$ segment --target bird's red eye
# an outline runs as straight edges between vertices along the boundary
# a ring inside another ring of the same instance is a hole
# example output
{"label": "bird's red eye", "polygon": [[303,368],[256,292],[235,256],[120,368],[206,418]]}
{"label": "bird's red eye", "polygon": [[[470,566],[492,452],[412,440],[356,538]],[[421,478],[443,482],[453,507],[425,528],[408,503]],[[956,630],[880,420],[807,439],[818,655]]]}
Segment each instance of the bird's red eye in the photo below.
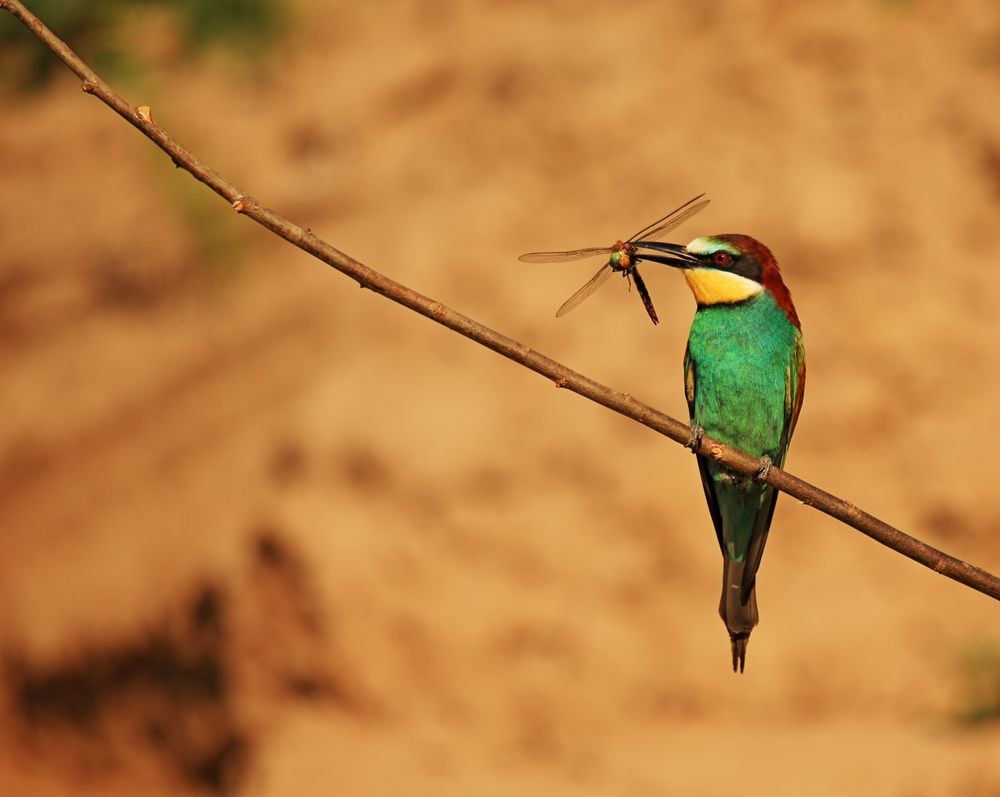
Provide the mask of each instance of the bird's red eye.
{"label": "bird's red eye", "polygon": [[719,266],[725,266],[730,263],[731,257],[726,251],[719,251],[713,254],[712,259],[714,263]]}

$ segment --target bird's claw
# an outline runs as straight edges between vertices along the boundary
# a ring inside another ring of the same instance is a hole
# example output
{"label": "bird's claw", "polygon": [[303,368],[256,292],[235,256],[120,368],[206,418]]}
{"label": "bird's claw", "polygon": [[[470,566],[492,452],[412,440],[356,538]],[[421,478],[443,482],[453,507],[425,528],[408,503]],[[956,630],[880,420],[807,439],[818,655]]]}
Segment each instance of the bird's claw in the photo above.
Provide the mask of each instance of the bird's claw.
{"label": "bird's claw", "polygon": [[697,453],[699,449],[705,432],[704,428],[696,423],[692,423],[689,440],[684,446],[689,449],[694,453]]}
{"label": "bird's claw", "polygon": [[759,459],[761,464],[759,469],[755,474],[754,479],[765,483],[773,464],[771,457],[766,454]]}

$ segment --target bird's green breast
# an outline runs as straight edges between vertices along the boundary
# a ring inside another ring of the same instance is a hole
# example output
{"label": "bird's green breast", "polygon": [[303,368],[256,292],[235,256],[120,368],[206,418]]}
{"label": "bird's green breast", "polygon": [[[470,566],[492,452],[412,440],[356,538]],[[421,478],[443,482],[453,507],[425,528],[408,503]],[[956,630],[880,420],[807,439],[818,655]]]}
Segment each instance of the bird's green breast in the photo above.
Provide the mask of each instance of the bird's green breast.
{"label": "bird's green breast", "polygon": [[779,451],[786,414],[786,398],[789,369],[799,331],[767,291],[741,304],[702,306],[696,313],[689,336],[689,355],[694,365],[697,385],[694,398],[694,420],[703,427],[708,435],[755,456],[769,455],[779,466],[784,458],[784,451]]}

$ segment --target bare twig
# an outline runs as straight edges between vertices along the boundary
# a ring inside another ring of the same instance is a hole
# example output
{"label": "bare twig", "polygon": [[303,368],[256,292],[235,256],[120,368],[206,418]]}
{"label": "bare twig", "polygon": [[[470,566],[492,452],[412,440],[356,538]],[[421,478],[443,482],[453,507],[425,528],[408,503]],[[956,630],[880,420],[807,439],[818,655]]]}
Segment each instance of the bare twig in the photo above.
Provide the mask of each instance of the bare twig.
{"label": "bare twig", "polygon": [[[0,0],[0,6],[18,18],[83,81],[82,90],[99,98],[168,154],[172,161],[228,201],[234,209],[366,287],[552,380],[557,387],[568,389],[640,423],[683,445],[690,439],[690,427],[625,394],[605,386],[465,316],[386,277],[341,252],[318,237],[262,205],[203,164],[155,123],[147,106],[133,107],[110,87],[18,0]],[[882,544],[938,572],[1000,601],[1000,579],[988,572],[957,559],[906,534],[845,501],[773,466],[765,480],[780,490],[858,530]],[[696,452],[748,475],[757,474],[762,461],[705,436]]]}

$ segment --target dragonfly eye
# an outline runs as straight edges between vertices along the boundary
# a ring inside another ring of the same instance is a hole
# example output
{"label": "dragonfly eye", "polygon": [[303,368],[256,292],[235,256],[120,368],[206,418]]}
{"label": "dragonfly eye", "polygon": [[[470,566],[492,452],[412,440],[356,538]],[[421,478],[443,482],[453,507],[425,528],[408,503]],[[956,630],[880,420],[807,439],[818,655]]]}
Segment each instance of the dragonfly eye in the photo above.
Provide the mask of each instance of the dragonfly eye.
{"label": "dragonfly eye", "polygon": [[616,270],[623,271],[628,269],[631,264],[631,258],[629,252],[623,249],[611,253],[610,260],[611,266]]}
{"label": "dragonfly eye", "polygon": [[728,252],[722,251],[717,251],[712,256],[712,262],[718,266],[727,266],[731,261],[731,256]]}

